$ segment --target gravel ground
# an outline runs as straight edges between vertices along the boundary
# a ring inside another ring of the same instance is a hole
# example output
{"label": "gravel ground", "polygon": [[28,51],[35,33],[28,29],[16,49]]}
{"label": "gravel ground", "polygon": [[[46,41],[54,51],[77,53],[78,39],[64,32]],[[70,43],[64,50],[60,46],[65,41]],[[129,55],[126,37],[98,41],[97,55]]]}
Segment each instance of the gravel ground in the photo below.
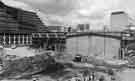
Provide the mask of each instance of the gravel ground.
{"label": "gravel ground", "polygon": [[135,81],[135,75],[134,77],[135,73],[135,69],[128,69],[120,73],[119,74],[119,75],[122,80],[123,81]]}

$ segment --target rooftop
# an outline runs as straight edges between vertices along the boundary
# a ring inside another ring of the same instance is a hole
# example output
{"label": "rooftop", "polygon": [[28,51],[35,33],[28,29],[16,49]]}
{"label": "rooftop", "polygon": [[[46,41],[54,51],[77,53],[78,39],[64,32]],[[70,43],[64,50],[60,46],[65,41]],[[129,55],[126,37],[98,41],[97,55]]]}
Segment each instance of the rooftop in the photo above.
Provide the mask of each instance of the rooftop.
{"label": "rooftop", "polygon": [[125,14],[125,12],[123,11],[115,11],[117,12],[112,12],[113,15],[118,14]]}

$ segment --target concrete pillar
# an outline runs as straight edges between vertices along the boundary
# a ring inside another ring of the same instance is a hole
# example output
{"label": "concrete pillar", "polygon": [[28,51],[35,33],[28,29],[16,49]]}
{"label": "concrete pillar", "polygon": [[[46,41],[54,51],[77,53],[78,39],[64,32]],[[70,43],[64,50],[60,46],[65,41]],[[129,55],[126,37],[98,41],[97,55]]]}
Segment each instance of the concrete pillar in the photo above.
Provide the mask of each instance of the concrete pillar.
{"label": "concrete pillar", "polygon": [[29,38],[30,38],[29,42],[30,40],[30,45],[32,45],[32,37],[31,34]]}
{"label": "concrete pillar", "polygon": [[23,46],[25,42],[25,38],[23,34],[22,36],[22,42]]}
{"label": "concrete pillar", "polygon": [[6,37],[4,32],[3,41],[4,46],[6,43]]}
{"label": "concrete pillar", "polygon": [[29,42],[29,35],[27,35],[26,38],[26,43],[28,46]]}
{"label": "concrete pillar", "polygon": [[16,44],[16,35],[14,33],[14,39],[13,43]]}
{"label": "concrete pillar", "polygon": [[8,38],[9,38],[8,44],[9,43],[10,46],[11,42],[11,38],[10,33]]}
{"label": "concrete pillar", "polygon": [[18,39],[18,43],[20,46],[21,42],[20,39],[21,37],[19,33]]}

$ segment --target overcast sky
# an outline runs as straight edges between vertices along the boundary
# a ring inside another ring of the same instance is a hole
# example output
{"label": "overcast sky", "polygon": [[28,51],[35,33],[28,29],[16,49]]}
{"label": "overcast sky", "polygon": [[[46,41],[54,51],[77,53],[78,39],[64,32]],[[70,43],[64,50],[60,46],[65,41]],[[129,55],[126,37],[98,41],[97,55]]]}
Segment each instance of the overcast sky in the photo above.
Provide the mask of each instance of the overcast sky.
{"label": "overcast sky", "polygon": [[135,13],[135,4],[134,6],[135,0],[2,0],[2,1],[11,6],[13,6],[21,8],[26,10],[37,11],[40,17],[43,21],[44,23],[48,24],[67,25],[74,25],[80,23],[88,23],[99,24],[97,25],[103,24],[104,21],[105,23],[106,16],[105,16],[109,11],[116,10],[121,10],[121,9],[126,11],[133,17]]}

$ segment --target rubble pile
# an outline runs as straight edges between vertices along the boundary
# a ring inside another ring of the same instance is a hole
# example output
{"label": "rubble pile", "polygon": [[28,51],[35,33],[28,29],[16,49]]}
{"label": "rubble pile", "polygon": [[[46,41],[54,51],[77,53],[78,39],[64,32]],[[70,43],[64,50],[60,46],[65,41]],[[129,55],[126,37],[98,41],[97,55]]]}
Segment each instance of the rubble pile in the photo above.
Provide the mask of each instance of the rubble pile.
{"label": "rubble pile", "polygon": [[53,59],[52,59],[48,56],[45,54],[40,54],[42,55],[37,55],[29,57],[24,57],[19,59],[13,60],[6,60],[4,63],[3,71],[0,75],[1,78],[14,77],[12,76],[21,75],[23,73],[28,74],[30,73],[31,74],[42,71],[46,69],[49,63],[53,62]]}

